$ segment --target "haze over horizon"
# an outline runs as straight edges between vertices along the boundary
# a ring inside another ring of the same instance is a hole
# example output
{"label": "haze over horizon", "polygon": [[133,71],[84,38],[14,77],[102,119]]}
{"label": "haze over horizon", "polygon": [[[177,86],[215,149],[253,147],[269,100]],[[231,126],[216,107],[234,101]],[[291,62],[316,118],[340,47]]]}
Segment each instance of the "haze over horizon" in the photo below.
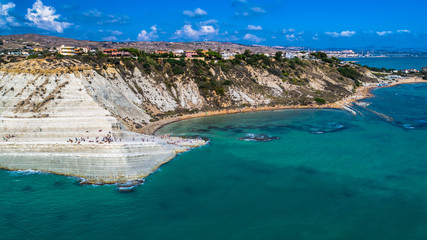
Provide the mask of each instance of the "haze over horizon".
{"label": "haze over horizon", "polygon": [[108,41],[226,41],[244,44],[255,44],[273,46],[302,46],[316,48],[383,48],[398,49],[402,48],[427,49],[427,33],[425,27],[426,21],[423,12],[427,7],[427,3],[419,0],[397,1],[371,1],[361,0],[356,3],[333,0],[319,2],[314,0],[295,1],[277,0],[268,1],[248,0],[220,0],[213,2],[200,2],[195,0],[156,2],[142,2],[134,0],[119,3],[109,0],[101,2],[92,0],[73,0],[66,3],[49,0],[0,0],[0,35],[35,33],[83,40]]}

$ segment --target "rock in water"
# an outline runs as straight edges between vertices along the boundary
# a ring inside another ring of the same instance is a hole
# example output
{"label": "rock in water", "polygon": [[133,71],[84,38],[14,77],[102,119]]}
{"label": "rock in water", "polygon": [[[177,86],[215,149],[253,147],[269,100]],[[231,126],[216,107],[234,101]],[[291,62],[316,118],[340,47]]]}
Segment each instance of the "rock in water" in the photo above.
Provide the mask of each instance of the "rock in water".
{"label": "rock in water", "polygon": [[244,141],[248,141],[263,142],[266,142],[280,139],[279,137],[271,136],[270,136],[266,134],[250,134],[252,133],[248,134],[244,137],[238,139]]}

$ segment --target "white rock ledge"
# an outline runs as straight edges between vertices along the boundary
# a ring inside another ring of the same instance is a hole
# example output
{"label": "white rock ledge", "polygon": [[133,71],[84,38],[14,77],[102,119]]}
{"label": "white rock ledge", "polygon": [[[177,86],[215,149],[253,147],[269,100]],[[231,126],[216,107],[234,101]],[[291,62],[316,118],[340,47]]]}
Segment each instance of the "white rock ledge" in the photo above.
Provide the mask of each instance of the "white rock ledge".
{"label": "white rock ledge", "polygon": [[129,142],[105,144],[93,143],[74,144],[68,143],[36,142],[38,143],[24,142],[0,142],[0,167],[5,169],[14,170],[35,170],[63,175],[74,176],[83,178],[92,183],[109,183],[122,182],[144,178],[154,171],[160,166],[175,157],[177,153],[184,152],[193,147],[204,145],[206,141],[200,140],[180,140],[173,138],[180,144],[166,144],[164,139],[156,140],[159,142]]}

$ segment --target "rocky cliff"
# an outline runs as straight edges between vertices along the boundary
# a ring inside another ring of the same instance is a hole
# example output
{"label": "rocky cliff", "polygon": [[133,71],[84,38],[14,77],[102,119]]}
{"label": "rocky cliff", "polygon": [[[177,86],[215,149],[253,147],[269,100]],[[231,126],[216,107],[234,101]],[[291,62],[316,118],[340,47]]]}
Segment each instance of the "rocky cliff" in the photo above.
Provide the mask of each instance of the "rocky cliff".
{"label": "rocky cliff", "polygon": [[[60,100],[67,97],[62,89],[73,89],[75,96],[85,96],[121,122],[130,130],[138,130],[145,124],[172,115],[178,115],[192,112],[249,106],[280,105],[305,105],[334,102],[353,93],[357,83],[377,81],[375,77],[366,69],[359,67],[357,71],[357,79],[348,78],[339,71],[340,67],[317,60],[290,60],[284,63],[271,62],[257,65],[243,63],[235,64],[228,62],[208,62],[196,60],[189,61],[177,60],[160,60],[152,65],[140,64],[136,61],[124,61],[116,60],[95,66],[72,59],[59,60],[29,60],[0,66],[0,92],[2,98],[0,103],[9,108],[7,116],[14,116],[16,111],[28,117],[54,116],[55,112],[61,108]],[[81,103],[84,99],[70,100]]]}

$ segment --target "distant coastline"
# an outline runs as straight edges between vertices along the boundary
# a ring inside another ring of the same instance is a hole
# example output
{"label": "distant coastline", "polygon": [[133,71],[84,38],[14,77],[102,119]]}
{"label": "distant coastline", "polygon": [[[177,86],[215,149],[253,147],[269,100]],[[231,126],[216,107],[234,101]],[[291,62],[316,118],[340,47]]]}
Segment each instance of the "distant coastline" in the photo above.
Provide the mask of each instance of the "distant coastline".
{"label": "distant coastline", "polygon": [[341,60],[350,61],[354,61],[361,65],[365,65],[371,67],[393,69],[399,70],[408,69],[414,69],[421,70],[422,67],[427,67],[427,56],[410,56],[412,57],[404,56],[395,56],[391,57],[387,56],[385,57],[370,57],[348,58],[344,58]]}

